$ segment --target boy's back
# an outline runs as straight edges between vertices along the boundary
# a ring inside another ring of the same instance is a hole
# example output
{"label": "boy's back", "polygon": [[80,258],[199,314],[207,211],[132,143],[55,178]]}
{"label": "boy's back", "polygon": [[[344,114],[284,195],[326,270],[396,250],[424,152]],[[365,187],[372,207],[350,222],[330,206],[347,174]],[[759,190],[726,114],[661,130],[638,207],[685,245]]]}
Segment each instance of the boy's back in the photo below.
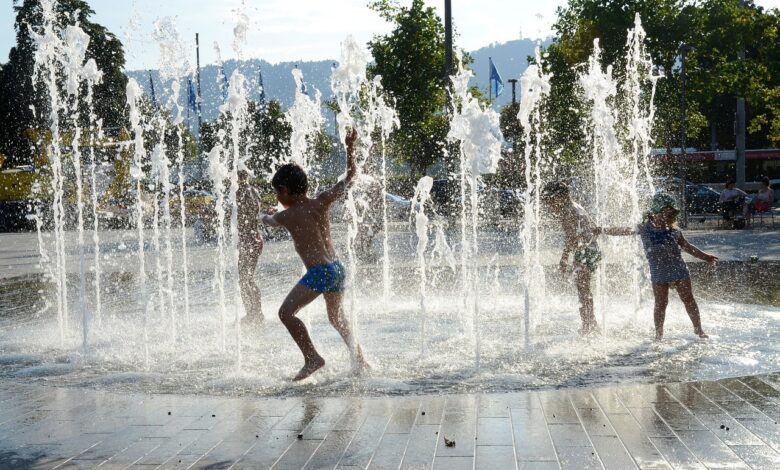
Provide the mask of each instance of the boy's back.
{"label": "boy's back", "polygon": [[307,268],[336,261],[337,257],[332,240],[330,222],[330,211],[333,201],[327,199],[327,193],[323,193],[316,198],[309,198],[275,215],[275,221],[288,230],[293,240],[296,251]]}

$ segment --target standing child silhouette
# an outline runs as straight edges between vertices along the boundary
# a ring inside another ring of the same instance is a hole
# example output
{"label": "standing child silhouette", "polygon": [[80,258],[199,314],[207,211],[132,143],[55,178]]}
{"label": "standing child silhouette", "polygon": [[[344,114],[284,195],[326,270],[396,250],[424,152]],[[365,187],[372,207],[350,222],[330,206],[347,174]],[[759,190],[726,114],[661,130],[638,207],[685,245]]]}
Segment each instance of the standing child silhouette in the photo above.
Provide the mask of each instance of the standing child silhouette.
{"label": "standing child silhouette", "polygon": [[339,333],[349,349],[354,366],[357,371],[367,368],[360,346],[356,344],[352,332],[343,312],[343,296],[346,275],[344,267],[338,258],[332,240],[329,215],[332,204],[346,193],[357,174],[358,170],[354,155],[354,144],[358,135],[354,129],[349,131],[346,138],[347,156],[347,168],[346,177],[314,198],[309,198],[306,193],[308,188],[306,172],[299,166],[291,163],[281,166],[273,177],[271,182],[279,202],[285,209],[279,212],[271,211],[263,215],[262,221],[271,226],[280,226],[286,228],[292,237],[295,249],[308,271],[293,288],[283,302],[279,310],[279,316],[303,354],[305,363],[293,380],[303,380],[325,365],[325,361],[316,350],[304,323],[295,314],[322,294],[325,300],[329,321]]}

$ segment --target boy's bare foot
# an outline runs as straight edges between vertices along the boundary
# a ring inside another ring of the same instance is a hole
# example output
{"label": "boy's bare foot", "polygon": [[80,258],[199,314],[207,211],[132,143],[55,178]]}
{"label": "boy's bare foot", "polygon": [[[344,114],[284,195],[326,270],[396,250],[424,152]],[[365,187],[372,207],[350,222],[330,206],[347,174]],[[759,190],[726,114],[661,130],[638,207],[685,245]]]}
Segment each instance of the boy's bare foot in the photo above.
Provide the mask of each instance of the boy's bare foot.
{"label": "boy's bare foot", "polygon": [[710,337],[702,330],[704,329],[695,329],[694,332],[699,338],[706,339]]}
{"label": "boy's bare foot", "polygon": [[663,339],[663,333],[656,333],[654,341],[657,342],[661,342]]}
{"label": "boy's bare foot", "polygon": [[594,333],[598,331],[598,326],[596,322],[594,321],[595,322],[584,323],[580,329],[579,330],[579,334],[582,336],[586,336]]}
{"label": "boy's bare foot", "polygon": [[325,362],[322,357],[318,357],[318,358],[307,361],[298,373],[293,379],[293,381],[300,381],[305,379],[324,366]]}

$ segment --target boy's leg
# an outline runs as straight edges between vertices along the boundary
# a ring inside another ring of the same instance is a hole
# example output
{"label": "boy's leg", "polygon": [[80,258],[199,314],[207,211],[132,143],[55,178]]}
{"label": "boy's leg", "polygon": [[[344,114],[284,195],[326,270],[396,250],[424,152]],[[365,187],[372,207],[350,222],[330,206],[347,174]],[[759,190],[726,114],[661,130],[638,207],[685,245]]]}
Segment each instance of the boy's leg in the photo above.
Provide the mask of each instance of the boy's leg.
{"label": "boy's leg", "polygon": [[677,282],[677,291],[680,298],[684,305],[693,325],[695,334],[702,338],[707,338],[708,336],[704,332],[701,325],[700,314],[698,306],[692,291],[692,285],[690,279],[685,279]]}
{"label": "boy's leg", "polygon": [[654,283],[652,284],[655,303],[654,306],[654,321],[656,333],[655,341],[661,341],[663,337],[663,328],[668,300],[668,296],[669,284],[658,284]]}
{"label": "boy's leg", "polygon": [[591,291],[591,274],[587,267],[576,262],[574,271],[580,306],[580,314],[582,322],[582,332],[587,333],[595,329],[597,324],[594,311],[593,297]]}
{"label": "boy's leg", "polygon": [[318,353],[313,344],[303,321],[302,321],[295,316],[302,308],[317,298],[321,294],[300,284],[296,284],[282,303],[279,310],[279,318],[288,330],[304,356],[305,364],[294,380],[301,380],[307,377],[324,365],[324,360]]}
{"label": "boy's leg", "polygon": [[325,299],[329,322],[339,333],[349,349],[356,363],[361,367],[366,365],[360,346],[356,343],[349,324],[343,312],[343,293],[339,292],[329,292],[323,294]]}

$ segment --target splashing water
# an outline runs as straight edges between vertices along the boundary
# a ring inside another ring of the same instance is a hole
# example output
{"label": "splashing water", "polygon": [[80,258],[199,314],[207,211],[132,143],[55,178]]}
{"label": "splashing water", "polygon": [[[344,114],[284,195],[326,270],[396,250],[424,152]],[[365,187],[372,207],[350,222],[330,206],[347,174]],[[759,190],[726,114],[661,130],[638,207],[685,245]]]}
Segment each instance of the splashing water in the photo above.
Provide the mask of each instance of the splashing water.
{"label": "splashing water", "polygon": [[[45,233],[42,211],[31,216],[36,225],[41,270],[53,283],[57,312],[44,315],[50,304],[37,312],[42,316],[0,331],[0,351],[23,351],[45,363],[72,362],[57,383],[176,392],[286,394],[402,394],[560,387],[638,380],[705,378],[746,370],[771,369],[778,361],[777,351],[767,346],[758,354],[750,348],[765,341],[780,315],[771,308],[707,303],[719,318],[715,345],[686,340],[687,320],[678,304],[670,311],[668,343],[657,349],[644,338],[651,316],[636,317],[642,280],[636,239],[601,240],[610,267],[597,282],[600,316],[610,315],[609,334],[598,343],[572,333],[571,323],[577,322],[576,301],[569,285],[544,281],[544,270],[559,253],[555,236],[543,231],[538,189],[555,174],[555,149],[545,147],[549,124],[544,113],[551,81],[539,52],[521,80],[520,122],[524,129],[523,224],[502,220],[509,227],[504,234],[482,220],[479,209],[490,210],[481,176],[496,170],[502,144],[496,114],[483,109],[468,93],[469,72],[462,68],[453,79],[453,112],[449,139],[461,164],[454,176],[461,181],[460,246],[448,244],[444,221],[425,207],[433,182],[425,177],[409,210],[414,212],[414,231],[388,225],[388,157],[385,143],[399,121],[378,78],[366,79],[367,55],[352,38],[345,40],[341,64],[333,73],[332,87],[340,110],[336,124],[343,142],[347,126],[357,129],[360,174],[347,199],[346,224],[333,224],[334,241],[348,252],[350,267],[349,317],[377,363],[374,376],[357,380],[347,373],[341,340],[328,324],[321,301],[307,308],[312,333],[330,364],[310,384],[290,386],[288,366],[299,357],[282,325],[270,321],[248,341],[242,338],[237,320],[233,339],[230,321],[242,311],[235,284],[235,174],[245,164],[252,139],[241,136],[251,84],[238,71],[232,74],[222,112],[227,125],[207,154],[215,199],[217,246],[187,246],[185,204],[180,204],[181,250],[170,227],[172,216],[165,213],[172,192],[171,173],[179,170],[178,196],[183,201],[183,154],[174,155],[164,140],[144,141],[160,123],[142,116],[145,97],[134,79],[127,83],[130,138],[119,147],[131,153],[134,195],[132,248],[111,248],[112,241],[129,234],[98,232],[97,217],[93,228],[95,287],[93,310],[84,283],[86,243],[84,237],[87,202],[74,193],[72,210],[68,205],[66,174],[78,163],[63,149],[71,147],[89,161],[90,182],[73,180],[92,196],[93,217],[98,210],[95,144],[101,144],[101,124],[95,117],[90,89],[99,82],[99,70],[80,54],[89,46],[81,32],[57,27],[52,0],[43,0],[44,26],[36,31],[36,86],[45,87],[50,109],[43,110],[52,136],[46,147],[51,167],[53,237]],[[581,75],[582,100],[588,104],[589,174],[594,203],[588,206],[600,224],[608,225],[638,220],[643,200],[632,188],[652,181],[647,158],[652,128],[655,73],[644,47],[645,38],[639,17],[627,37],[625,60],[615,65],[614,75],[596,51]],[[292,72],[297,100],[286,116],[292,125],[291,159],[315,173],[310,139],[322,123],[319,92],[302,94],[303,74]],[[189,72],[171,20],[160,20],[155,38],[161,49],[161,72],[176,130],[181,123],[181,78]],[[290,241],[269,241],[260,263],[265,305],[279,306],[299,266]],[[359,237],[373,223],[385,231],[381,241],[382,264],[356,257]],[[238,58],[248,30],[248,18],[239,12],[233,49]],[[171,283],[179,252],[183,254],[184,294]],[[40,368],[4,367],[4,377],[31,377]],[[66,259],[78,251],[79,258],[70,257],[74,293],[69,300]],[[528,351],[517,347],[516,332],[523,321]],[[89,132],[72,126],[76,116],[90,120]],[[159,282],[149,267],[160,260],[164,265]],[[194,267],[189,291],[187,256],[190,249]],[[165,319],[152,317],[164,296]],[[71,235],[64,229],[68,217],[79,223]],[[474,336],[453,334],[466,322]],[[134,374],[147,378],[135,385],[125,378]],[[68,308],[82,316],[69,324]],[[85,350],[89,361],[71,361]],[[91,326],[90,310],[95,311],[96,327]],[[145,227],[156,212],[158,222]],[[159,230],[157,249],[152,235]],[[618,278],[627,269],[635,274]]]}
{"label": "splashing water", "polygon": [[138,245],[139,274],[138,278],[140,299],[143,314],[142,319],[142,339],[145,370],[149,369],[150,360],[149,351],[149,304],[145,258],[144,214],[143,189],[144,178],[143,165],[146,154],[141,113],[139,108],[142,95],[141,87],[132,77],[128,82],[126,89],[127,103],[129,110],[129,118],[134,139],[132,143],[134,149],[133,156],[133,164],[131,170],[131,177],[136,180],[136,226]]}
{"label": "splashing water", "polygon": [[[469,82],[473,76],[472,72],[461,65],[457,74],[451,77],[453,98],[455,109],[451,118],[448,139],[459,146],[460,154],[461,206],[461,240],[463,280],[463,292],[464,304],[468,305],[470,298],[475,348],[475,361],[478,368],[480,361],[479,304],[479,275],[477,262],[478,252],[479,199],[478,188],[482,175],[495,172],[501,157],[501,147],[503,140],[499,126],[499,115],[491,109],[484,109],[472,95],[469,89]],[[470,192],[470,222],[467,217],[466,182]],[[466,234],[466,227],[469,223],[471,227],[471,234]]]}
{"label": "splashing water", "polygon": [[524,130],[523,141],[524,172],[523,176],[526,190],[524,201],[524,217],[521,230],[521,241],[523,249],[524,319],[524,339],[527,350],[531,346],[530,333],[532,326],[532,310],[536,310],[534,305],[544,297],[544,283],[545,275],[541,265],[540,256],[542,235],[541,230],[541,211],[540,196],[544,183],[542,176],[542,166],[546,160],[542,144],[546,127],[541,110],[542,103],[548,98],[550,90],[550,74],[545,73],[541,61],[539,46],[535,50],[535,62],[529,65],[520,80],[521,98],[517,117]]}
{"label": "splashing water", "polygon": [[418,181],[412,201],[411,209],[414,214],[415,228],[417,239],[416,257],[418,262],[418,269],[420,281],[420,293],[421,343],[421,357],[426,357],[426,323],[428,314],[426,304],[427,277],[425,256],[429,241],[429,219],[425,212],[425,205],[430,202],[433,179],[428,176],[424,176]]}

